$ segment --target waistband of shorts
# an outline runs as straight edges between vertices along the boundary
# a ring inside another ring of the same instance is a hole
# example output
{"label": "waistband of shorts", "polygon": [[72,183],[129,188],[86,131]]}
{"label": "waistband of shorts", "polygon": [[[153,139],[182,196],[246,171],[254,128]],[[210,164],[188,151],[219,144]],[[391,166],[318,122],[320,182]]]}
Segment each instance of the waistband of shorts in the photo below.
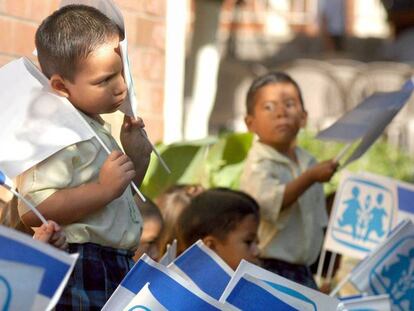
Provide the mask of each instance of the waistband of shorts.
{"label": "waistband of shorts", "polygon": [[79,253],[83,257],[94,256],[98,255],[119,256],[127,257],[131,258],[134,256],[134,252],[127,250],[122,249],[118,249],[93,243],[84,243],[80,244],[76,243],[69,243],[69,253]]}

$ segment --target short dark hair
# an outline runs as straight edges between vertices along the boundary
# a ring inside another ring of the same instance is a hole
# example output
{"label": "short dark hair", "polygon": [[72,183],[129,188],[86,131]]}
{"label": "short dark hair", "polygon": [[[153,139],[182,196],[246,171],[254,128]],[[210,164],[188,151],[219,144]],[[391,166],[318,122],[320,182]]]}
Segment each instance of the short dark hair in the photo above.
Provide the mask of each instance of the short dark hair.
{"label": "short dark hair", "polygon": [[146,202],[142,202],[142,200],[138,195],[134,195],[134,200],[139,209],[141,214],[144,221],[144,222],[149,219],[154,219],[158,220],[162,225],[163,223],[163,218],[161,213],[158,207],[151,199],[146,196],[145,197]]}
{"label": "short dark hair", "polygon": [[84,5],[69,5],[61,8],[43,20],[36,32],[35,41],[40,66],[44,74],[49,78],[54,74],[58,74],[67,79],[73,81],[79,62],[86,58],[90,53],[109,39],[117,36],[122,37],[122,32],[115,22],[98,10],[92,7]]}
{"label": "short dark hair", "polygon": [[302,94],[299,86],[296,81],[287,74],[283,72],[269,72],[264,75],[257,77],[252,83],[248,91],[246,98],[246,111],[248,115],[254,115],[254,97],[259,89],[267,85],[277,83],[288,83],[293,85],[297,90],[302,108],[305,110]]}
{"label": "short dark hair", "polygon": [[211,235],[221,240],[225,240],[227,236],[240,222],[245,217],[249,215],[254,215],[259,221],[259,206],[253,198],[244,192],[232,190],[224,188],[213,188],[205,191],[193,198],[190,203],[183,211],[178,219],[178,240],[180,245],[180,249],[184,249],[188,247],[198,240]]}

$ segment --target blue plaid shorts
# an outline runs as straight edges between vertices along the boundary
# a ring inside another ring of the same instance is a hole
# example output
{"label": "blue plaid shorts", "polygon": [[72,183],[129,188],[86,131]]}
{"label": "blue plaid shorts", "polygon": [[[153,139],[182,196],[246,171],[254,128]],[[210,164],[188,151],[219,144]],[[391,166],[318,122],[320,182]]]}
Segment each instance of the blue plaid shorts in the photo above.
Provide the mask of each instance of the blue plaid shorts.
{"label": "blue plaid shorts", "polygon": [[133,252],[105,247],[91,243],[83,244],[69,244],[69,253],[79,253],[79,257],[65,289],[56,307],[56,311],[66,310],[87,311],[85,310],[97,311],[101,309],[134,264],[132,258]]}

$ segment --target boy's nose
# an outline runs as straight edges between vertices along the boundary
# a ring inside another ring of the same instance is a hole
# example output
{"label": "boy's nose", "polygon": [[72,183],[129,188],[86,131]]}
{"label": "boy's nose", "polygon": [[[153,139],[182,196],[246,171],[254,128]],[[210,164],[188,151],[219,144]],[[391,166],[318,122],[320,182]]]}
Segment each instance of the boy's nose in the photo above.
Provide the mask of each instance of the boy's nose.
{"label": "boy's nose", "polygon": [[124,77],[121,75],[120,74],[117,80],[116,85],[114,90],[114,94],[117,95],[123,94],[127,90],[127,86]]}
{"label": "boy's nose", "polygon": [[275,115],[279,117],[281,116],[285,116],[286,114],[286,110],[284,106],[285,105],[276,105],[275,111]]}

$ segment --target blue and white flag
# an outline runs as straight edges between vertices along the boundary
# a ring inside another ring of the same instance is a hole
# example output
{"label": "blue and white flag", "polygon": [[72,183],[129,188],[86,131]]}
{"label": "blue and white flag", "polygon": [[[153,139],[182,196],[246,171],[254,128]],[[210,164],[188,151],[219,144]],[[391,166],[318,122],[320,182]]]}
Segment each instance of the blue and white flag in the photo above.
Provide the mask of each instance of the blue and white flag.
{"label": "blue and white flag", "polygon": [[341,297],[341,301],[339,304],[337,311],[391,311],[391,305],[390,300],[388,295],[376,295],[374,296],[370,296],[348,297],[350,298],[345,297]]}
{"label": "blue and white flag", "polygon": [[393,310],[414,310],[414,224],[409,220],[404,220],[390,233],[389,237],[376,248],[373,252],[357,265],[349,275],[349,279],[357,289],[370,295],[388,294],[390,298]]}
{"label": "blue and white flag", "polygon": [[187,282],[174,272],[169,270],[164,266],[157,263],[144,254],[127,275],[115,291],[103,308],[102,311],[112,311],[123,310],[141,290],[148,282],[151,294],[158,303],[168,310],[221,310],[223,306],[216,300],[215,300]]}
{"label": "blue and white flag", "polygon": [[190,282],[194,284],[207,294],[216,299],[219,299],[231,278],[234,272],[217,254],[206,246],[204,244],[200,239],[190,247],[176,259],[173,263],[168,266],[169,269],[174,271]]}
{"label": "blue and white flag", "polygon": [[[11,262],[22,265],[29,266],[33,266],[43,272],[43,276],[40,283],[33,305],[33,310],[50,310],[55,306],[59,299],[72,271],[78,256],[76,255],[70,255],[47,244],[33,239],[26,235],[6,227],[0,226],[0,259],[4,262]],[[25,275],[20,281],[22,283],[38,282],[38,273]],[[15,287],[10,289],[12,294],[18,292],[18,288]],[[25,299],[25,296],[20,296],[19,299]],[[35,286],[35,284],[31,284],[28,286]]]}
{"label": "blue and white flag", "polygon": [[367,98],[352,110],[348,112],[332,125],[318,134],[317,138],[324,140],[335,140],[350,143],[360,139],[361,141],[349,157],[344,164],[345,165],[357,159],[367,151],[368,149],[383,132],[385,128],[393,119],[405,104],[411,95],[414,88],[413,82],[410,78],[399,91],[393,92],[382,92],[376,93]]}
{"label": "blue and white flag", "polygon": [[324,248],[331,251],[352,257],[362,259],[384,240],[397,223],[398,205],[397,181],[392,179],[377,175],[364,173],[352,173],[346,171],[342,173],[340,183],[336,193],[328,227],[325,237],[325,241]]}
{"label": "blue and white flag", "polygon": [[[249,279],[248,275],[263,282],[267,287],[262,286],[262,288],[284,302],[295,310],[329,310],[336,310],[339,301],[320,292],[307,287],[270,272],[262,268],[242,260],[220,299],[222,303],[226,302],[228,298],[236,287],[242,277],[251,283],[253,279]],[[257,300],[266,298],[256,297]]]}
{"label": "blue and white flag", "polygon": [[253,277],[247,274],[246,274],[239,279],[230,293],[225,299],[225,304],[233,306],[241,310],[248,311],[254,311],[281,310],[288,311],[295,310],[308,310],[305,302],[298,301],[302,308],[295,307],[285,302],[280,297],[281,293],[264,282]]}
{"label": "blue and white flag", "polygon": [[31,310],[37,295],[44,275],[45,269],[31,265],[21,264],[14,261],[6,261],[0,259],[0,310]]}
{"label": "blue and white flag", "polygon": [[95,134],[88,124],[66,98],[57,95],[50,89],[48,80],[28,58],[21,58],[11,62],[0,68],[0,118],[1,129],[0,134],[0,139],[2,146],[0,152],[0,168],[8,177],[13,178],[60,150],[75,143],[92,138]]}

